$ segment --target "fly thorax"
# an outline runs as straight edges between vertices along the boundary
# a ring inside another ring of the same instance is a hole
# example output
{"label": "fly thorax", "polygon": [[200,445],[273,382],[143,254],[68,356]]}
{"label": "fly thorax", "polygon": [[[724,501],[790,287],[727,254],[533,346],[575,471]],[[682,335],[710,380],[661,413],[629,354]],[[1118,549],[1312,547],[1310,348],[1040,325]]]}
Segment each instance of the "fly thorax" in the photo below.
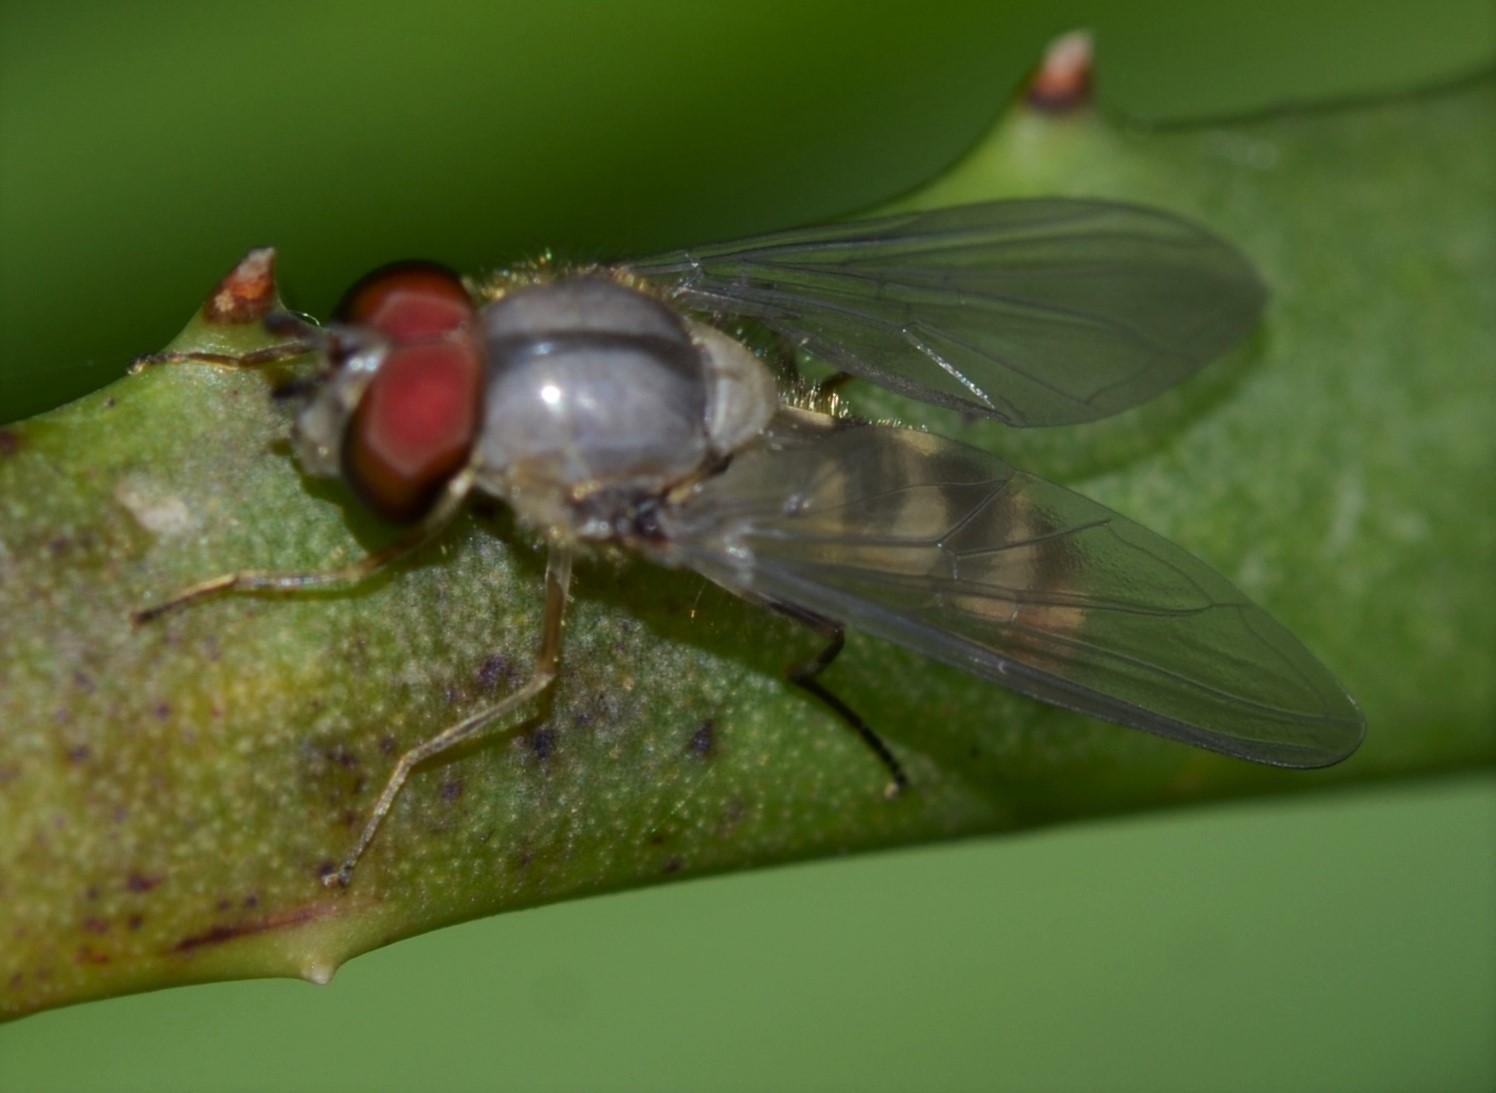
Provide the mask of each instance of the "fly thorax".
{"label": "fly thorax", "polygon": [[604,278],[578,277],[519,290],[488,307],[481,318],[488,373],[479,457],[479,486],[509,500],[521,517],[588,538],[603,537],[595,518],[600,498],[645,498],[694,473],[709,456],[705,359],[679,318],[655,299]]}

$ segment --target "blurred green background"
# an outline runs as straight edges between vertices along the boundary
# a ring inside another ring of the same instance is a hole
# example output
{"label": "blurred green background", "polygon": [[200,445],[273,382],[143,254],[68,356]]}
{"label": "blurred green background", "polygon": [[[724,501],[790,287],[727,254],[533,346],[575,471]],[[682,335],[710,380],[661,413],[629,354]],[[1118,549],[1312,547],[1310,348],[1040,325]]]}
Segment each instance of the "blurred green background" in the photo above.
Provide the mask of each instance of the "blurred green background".
{"label": "blurred green background", "polygon": [[[1419,5],[1279,0],[1231,9],[1178,2],[911,5],[888,3],[382,4],[345,5],[0,5],[0,421],[29,415],[118,377],[127,358],[166,342],[209,287],[249,245],[275,242],[292,304],[322,314],[350,278],[382,260],[419,253],[478,271],[549,244],[574,255],[618,255],[851,212],[929,178],[978,136],[1051,35],[1080,24],[1097,31],[1102,102],[1109,111],[1169,121],[1396,89],[1448,78],[1496,59],[1496,14],[1487,0],[1437,0]],[[1475,1089],[1496,1087],[1496,781],[1489,776],[1158,816],[669,887],[471,923],[356,960],[325,990],[291,982],[223,984],[74,1007],[0,1028],[0,1089],[785,1088],[836,1089]]]}

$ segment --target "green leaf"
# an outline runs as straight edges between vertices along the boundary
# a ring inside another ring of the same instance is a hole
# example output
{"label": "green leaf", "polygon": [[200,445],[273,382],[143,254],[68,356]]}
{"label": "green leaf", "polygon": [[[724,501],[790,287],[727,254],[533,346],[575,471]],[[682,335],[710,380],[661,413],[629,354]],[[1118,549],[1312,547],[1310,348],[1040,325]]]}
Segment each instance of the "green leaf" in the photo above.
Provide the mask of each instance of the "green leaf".
{"label": "green leaf", "polygon": [[[0,434],[0,938],[0,1010],[11,1015],[97,996],[207,979],[284,974],[325,980],[346,957],[403,936],[474,916],[671,878],[1164,805],[1489,764],[1496,755],[1489,670],[1493,641],[1491,368],[1496,352],[1496,151],[1469,136],[1491,125],[1496,85],[1487,79],[1424,98],[1150,134],[1120,131],[1094,117],[1010,113],[956,168],[903,204],[933,205],[1045,192],[1114,197],[1168,207],[1208,223],[1254,256],[1276,296],[1262,333],[1245,350],[1155,404],[1100,426],[1017,435],[856,387],[853,407],[958,434],[1118,508],[1211,561],[1317,651],[1362,703],[1371,729],[1363,751],[1339,769],[1309,774],[1259,769],[1040,706],[855,635],[825,681],[870,718],[904,758],[916,790],[888,803],[877,763],[831,715],[783,682],[783,663],[814,651],[816,639],[692,577],[617,558],[592,559],[577,571],[563,676],[547,705],[509,733],[420,770],[345,892],[327,892],[318,877],[342,856],[397,753],[524,680],[538,633],[543,552],[501,512],[475,512],[414,561],[349,593],[224,597],[134,630],[128,613],[231,568],[318,569],[350,560],[384,541],[337,489],[301,480],[285,447],[286,411],[268,397],[273,376],[164,365]],[[264,339],[255,326],[229,332],[193,321],[175,347]]]}

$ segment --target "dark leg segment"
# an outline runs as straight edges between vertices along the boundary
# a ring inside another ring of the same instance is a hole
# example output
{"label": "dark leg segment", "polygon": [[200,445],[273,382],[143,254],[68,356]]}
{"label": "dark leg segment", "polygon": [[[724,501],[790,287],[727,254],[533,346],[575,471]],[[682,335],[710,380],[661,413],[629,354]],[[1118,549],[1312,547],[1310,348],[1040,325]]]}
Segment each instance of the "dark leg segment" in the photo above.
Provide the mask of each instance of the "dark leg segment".
{"label": "dark leg segment", "polygon": [[814,388],[814,397],[819,400],[829,400],[839,393],[845,386],[855,378],[851,374],[844,371],[840,371],[818,382]]}
{"label": "dark leg segment", "polygon": [[818,680],[819,674],[833,663],[845,644],[844,628],[841,624],[792,606],[771,602],[770,606],[810,628],[827,639],[828,643],[815,657],[803,662],[786,666],[786,676],[791,682],[813,695],[842,719],[875,755],[889,773],[892,782],[885,788],[885,796],[892,798],[909,788],[909,780],[901,765],[884,740],[854,710]]}
{"label": "dark leg segment", "polygon": [[288,337],[289,341],[243,354],[203,351],[182,352],[169,350],[137,356],[127,369],[130,375],[139,374],[152,365],[194,363],[229,369],[251,369],[288,361],[314,353],[328,350],[333,343],[328,334],[303,318],[285,313],[273,313],[264,319],[264,325],[270,332]]}
{"label": "dark leg segment", "polygon": [[771,352],[776,359],[781,370],[794,389],[802,390],[805,397],[813,406],[831,402],[846,384],[855,378],[850,373],[839,371],[813,384],[804,377],[799,365],[799,352],[789,338],[776,331],[770,331],[772,342]]}

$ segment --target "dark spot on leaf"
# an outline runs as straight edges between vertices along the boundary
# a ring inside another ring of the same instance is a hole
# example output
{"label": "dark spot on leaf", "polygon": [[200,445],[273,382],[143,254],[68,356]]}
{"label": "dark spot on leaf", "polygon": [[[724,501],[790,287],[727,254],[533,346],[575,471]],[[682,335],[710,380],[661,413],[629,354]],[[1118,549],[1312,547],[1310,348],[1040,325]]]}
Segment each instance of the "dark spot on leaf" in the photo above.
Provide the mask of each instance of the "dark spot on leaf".
{"label": "dark spot on leaf", "polygon": [[387,734],[379,740],[379,747],[382,754],[387,757],[392,757],[396,754],[398,743],[395,736],[391,734]]}
{"label": "dark spot on leaf", "polygon": [[359,759],[357,753],[342,744],[335,744],[323,750],[323,759],[329,764],[345,770],[353,770],[359,767]]}
{"label": "dark spot on leaf", "polygon": [[88,901],[97,901],[100,896],[100,889],[96,886],[90,885],[85,891],[85,899]]}
{"label": "dark spot on leaf", "polygon": [[228,910],[232,907],[232,901],[226,898],[221,898],[215,902],[215,909],[220,912],[224,912]]}
{"label": "dark spot on leaf", "polygon": [[478,683],[486,691],[492,691],[502,681],[506,680],[511,672],[508,658],[502,654],[496,653],[489,657],[478,670],[477,677]]}
{"label": "dark spot on leaf", "polygon": [[214,944],[229,940],[247,931],[239,927],[227,926],[217,926],[205,932],[185,938],[174,947],[174,951],[181,952],[187,952],[207,944]]}
{"label": "dark spot on leaf", "polygon": [[79,947],[76,958],[79,963],[98,965],[108,964],[111,960],[107,955],[94,951],[90,945],[84,945]]}
{"label": "dark spot on leaf", "polygon": [[77,763],[85,762],[91,758],[91,752],[87,745],[78,745],[69,749],[67,754],[70,761]]}
{"label": "dark spot on leaf", "polygon": [[163,878],[159,875],[153,876],[136,871],[132,871],[126,878],[126,886],[128,891],[135,893],[143,893],[151,891],[160,884]]}
{"label": "dark spot on leaf", "polygon": [[104,407],[107,410],[114,409],[117,403],[115,397],[112,396],[107,398]]}
{"label": "dark spot on leaf", "polygon": [[699,724],[691,736],[688,746],[688,751],[692,756],[705,760],[709,760],[715,757],[717,750],[716,722],[712,719],[707,719]]}
{"label": "dark spot on leaf", "polygon": [[126,921],[128,929],[132,931],[138,930],[143,922],[143,915],[139,913],[129,915]]}
{"label": "dark spot on leaf", "polygon": [[158,720],[165,721],[171,716],[171,708],[170,703],[164,700],[159,700],[153,707],[153,714]]}
{"label": "dark spot on leaf", "polygon": [[454,802],[461,798],[464,790],[464,781],[460,779],[453,779],[441,785],[441,799],[448,803]]}
{"label": "dark spot on leaf", "polygon": [[[329,907],[309,904],[293,910],[279,917],[231,925],[217,925],[200,934],[188,936],[173,947],[174,952],[188,952],[206,945],[215,944],[241,937],[251,936],[273,930],[301,925],[331,912]],[[335,868],[329,864],[326,872],[331,872]]]}
{"label": "dark spot on leaf", "polygon": [[0,457],[12,456],[18,453],[23,446],[24,440],[22,434],[12,429],[0,429]]}
{"label": "dark spot on leaf", "polygon": [[650,835],[647,840],[648,844],[652,846],[659,846],[664,844],[667,840],[667,836],[663,833],[659,832],[655,832]]}
{"label": "dark spot on leaf", "polygon": [[73,675],[73,684],[75,688],[85,693],[91,693],[94,688],[94,682],[90,676],[81,670],[76,670]]}
{"label": "dark spot on leaf", "polygon": [[532,732],[527,739],[532,752],[536,758],[543,761],[550,758],[554,751],[556,740],[556,733],[554,729],[543,727]]}
{"label": "dark spot on leaf", "polygon": [[672,857],[666,861],[663,867],[662,872],[667,875],[675,874],[683,868],[683,864],[680,859]]}
{"label": "dark spot on leaf", "polygon": [[108,932],[110,928],[108,920],[94,916],[89,916],[82,921],[82,929],[86,932],[97,934],[104,934]]}
{"label": "dark spot on leaf", "polygon": [[70,540],[65,536],[57,536],[47,542],[47,549],[55,556],[59,555],[66,551],[71,545]]}

